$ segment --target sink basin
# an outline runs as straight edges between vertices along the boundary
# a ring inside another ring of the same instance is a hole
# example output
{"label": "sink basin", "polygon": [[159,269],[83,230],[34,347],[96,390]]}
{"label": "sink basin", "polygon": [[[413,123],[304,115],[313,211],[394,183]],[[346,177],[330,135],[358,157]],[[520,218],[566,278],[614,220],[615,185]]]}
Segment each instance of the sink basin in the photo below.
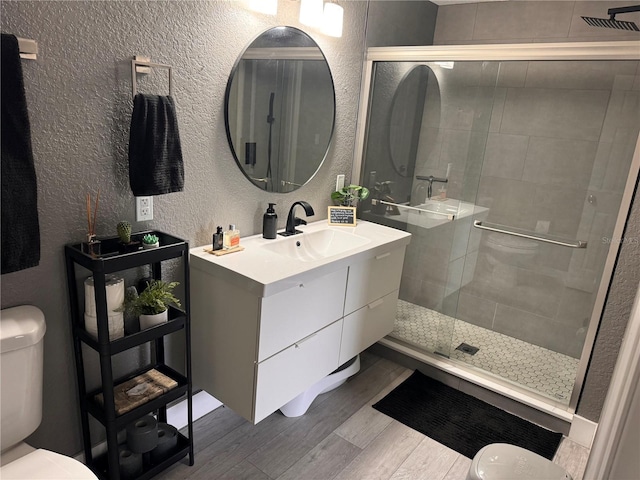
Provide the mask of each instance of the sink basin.
{"label": "sink basin", "polygon": [[289,237],[284,237],[275,242],[270,243],[262,246],[265,250],[293,259],[305,262],[315,261],[327,258],[347,252],[365,245],[371,241],[370,239],[350,232],[328,228],[311,232],[307,232]]}

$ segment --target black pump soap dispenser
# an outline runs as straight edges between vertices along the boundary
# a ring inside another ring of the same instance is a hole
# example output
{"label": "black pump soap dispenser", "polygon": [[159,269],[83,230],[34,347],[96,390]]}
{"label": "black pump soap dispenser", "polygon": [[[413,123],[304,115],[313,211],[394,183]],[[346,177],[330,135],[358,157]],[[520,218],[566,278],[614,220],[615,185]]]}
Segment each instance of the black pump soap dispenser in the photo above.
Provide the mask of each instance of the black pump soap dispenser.
{"label": "black pump soap dispenser", "polygon": [[277,224],[277,216],[273,207],[277,204],[274,203],[270,203],[263,217],[263,238],[268,239],[275,239],[277,235],[276,236]]}

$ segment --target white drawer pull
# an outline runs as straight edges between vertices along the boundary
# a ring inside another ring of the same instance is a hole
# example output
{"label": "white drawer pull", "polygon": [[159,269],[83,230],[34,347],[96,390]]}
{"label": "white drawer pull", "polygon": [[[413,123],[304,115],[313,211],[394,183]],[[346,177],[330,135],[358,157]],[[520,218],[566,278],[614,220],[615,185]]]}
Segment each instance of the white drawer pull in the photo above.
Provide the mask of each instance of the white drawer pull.
{"label": "white drawer pull", "polygon": [[315,333],[299,341],[294,344],[295,348],[300,348],[303,344],[317,336],[317,333]]}
{"label": "white drawer pull", "polygon": [[385,301],[381,298],[369,304],[368,303],[368,308],[371,309],[373,309],[383,304],[384,302]]}
{"label": "white drawer pull", "polygon": [[382,259],[391,255],[391,252],[386,252],[386,253],[376,256],[375,259],[378,260]]}

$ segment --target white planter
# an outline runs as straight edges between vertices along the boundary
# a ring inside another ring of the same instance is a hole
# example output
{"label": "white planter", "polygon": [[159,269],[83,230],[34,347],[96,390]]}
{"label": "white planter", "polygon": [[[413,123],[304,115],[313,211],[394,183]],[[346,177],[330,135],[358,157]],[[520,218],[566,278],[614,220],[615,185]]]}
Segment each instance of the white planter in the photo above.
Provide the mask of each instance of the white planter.
{"label": "white planter", "polygon": [[158,314],[150,315],[142,314],[139,316],[140,328],[142,330],[164,323],[168,322],[168,310],[166,310]]}
{"label": "white planter", "polygon": [[157,242],[153,244],[147,244],[143,242],[142,245],[143,249],[148,249],[155,248],[159,247],[159,242]]}

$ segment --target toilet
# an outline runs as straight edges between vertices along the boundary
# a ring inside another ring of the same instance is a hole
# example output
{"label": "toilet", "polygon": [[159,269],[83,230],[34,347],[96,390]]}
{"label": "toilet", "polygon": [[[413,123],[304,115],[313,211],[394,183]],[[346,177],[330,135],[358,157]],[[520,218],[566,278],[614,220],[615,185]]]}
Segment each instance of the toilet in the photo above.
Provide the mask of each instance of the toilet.
{"label": "toilet", "polygon": [[0,477],[4,480],[22,479],[29,480],[59,479],[70,480],[93,480],[98,478],[85,465],[74,459],[48,450],[34,448],[23,442],[39,426],[42,416],[43,363],[43,339],[46,328],[43,312],[34,306],[20,306],[1,310],[0,315],[0,338],[1,394]]}
{"label": "toilet", "polygon": [[515,236],[498,233],[490,233],[485,237],[486,257],[488,262],[492,270],[492,279],[495,284],[507,287],[517,285],[517,268],[533,268],[539,247],[538,242]]}
{"label": "toilet", "polygon": [[502,443],[497,443],[484,446],[474,457],[466,479],[467,480],[572,480],[571,475],[558,465],[547,459],[535,453],[514,445]]}

